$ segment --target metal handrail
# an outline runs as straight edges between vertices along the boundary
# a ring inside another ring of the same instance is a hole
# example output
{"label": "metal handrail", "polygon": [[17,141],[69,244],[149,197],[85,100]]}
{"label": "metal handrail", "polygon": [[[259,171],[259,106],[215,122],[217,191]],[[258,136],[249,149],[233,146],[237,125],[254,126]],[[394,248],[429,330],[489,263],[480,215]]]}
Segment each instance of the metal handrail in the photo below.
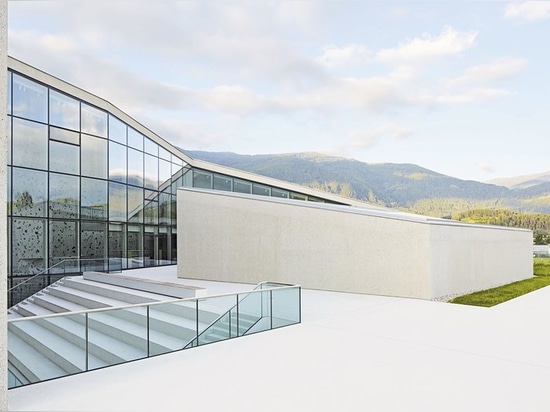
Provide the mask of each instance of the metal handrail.
{"label": "metal handrail", "polygon": [[[117,310],[129,309],[159,305],[169,303],[177,303],[185,301],[201,301],[208,300],[212,298],[218,298],[246,294],[259,293],[264,292],[270,289],[256,289],[260,284],[271,283],[274,282],[262,282],[254,289],[249,291],[224,293],[224,294],[211,295],[203,297],[187,298],[176,298],[171,300],[152,302],[133,304],[121,306],[91,309],[87,309],[79,311],[64,312],[45,315],[29,316],[22,317],[20,318],[8,319],[7,323],[12,323],[24,321],[28,319],[38,318],[43,319],[66,316],[101,312]],[[292,289],[293,288],[300,287],[300,285],[294,285],[288,284],[284,286],[272,288],[274,290]],[[225,315],[228,312],[224,312]],[[214,322],[219,319],[217,318]]]}
{"label": "metal handrail", "polygon": [[83,258],[85,259],[79,258],[68,258],[63,260],[48,268],[47,268],[31,277],[21,282],[7,290],[8,293],[15,289],[27,283],[40,276],[46,275],[50,271],[60,265],[66,262],[71,261],[88,261],[101,260],[105,261],[105,260],[109,261],[114,258]]}

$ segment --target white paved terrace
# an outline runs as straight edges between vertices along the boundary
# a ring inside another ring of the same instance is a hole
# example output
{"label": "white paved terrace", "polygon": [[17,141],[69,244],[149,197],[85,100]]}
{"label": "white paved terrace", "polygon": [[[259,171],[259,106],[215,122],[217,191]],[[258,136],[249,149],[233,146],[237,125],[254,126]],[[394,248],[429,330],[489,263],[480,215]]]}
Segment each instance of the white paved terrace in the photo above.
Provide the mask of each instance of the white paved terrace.
{"label": "white paved terrace", "polygon": [[[9,394],[9,410],[17,411],[312,411],[550,411],[550,357],[547,352],[550,345],[550,287],[489,309],[410,299],[304,290],[302,324],[60,379],[11,390]],[[232,285],[225,289],[223,284],[185,280],[186,284],[210,286],[210,292],[250,289],[250,285]],[[170,269],[164,269],[164,276],[169,276]]]}

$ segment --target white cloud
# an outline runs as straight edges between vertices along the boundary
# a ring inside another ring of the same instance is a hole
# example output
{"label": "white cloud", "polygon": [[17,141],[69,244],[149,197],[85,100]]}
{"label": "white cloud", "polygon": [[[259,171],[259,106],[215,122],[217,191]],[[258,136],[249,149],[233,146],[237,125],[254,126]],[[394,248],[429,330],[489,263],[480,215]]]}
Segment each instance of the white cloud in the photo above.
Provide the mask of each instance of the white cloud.
{"label": "white cloud", "polygon": [[364,46],[357,44],[349,44],[343,47],[339,47],[332,45],[326,47],[324,53],[319,59],[322,64],[329,67],[343,67],[360,64],[368,61],[370,57],[370,53]]}
{"label": "white cloud", "polygon": [[362,150],[374,146],[379,141],[383,139],[388,139],[401,140],[407,138],[413,134],[413,129],[402,127],[390,124],[382,124],[372,130],[360,130],[362,131],[355,130],[350,133],[352,140],[350,144],[351,148],[355,150]]}
{"label": "white cloud", "polygon": [[451,80],[447,82],[447,88],[455,88],[488,83],[494,81],[506,79],[514,76],[518,74],[526,67],[527,63],[526,59],[516,58],[509,58],[505,59],[502,59],[486,64],[474,66],[467,69],[462,76]]}
{"label": "white cloud", "polygon": [[476,165],[479,170],[480,170],[487,173],[493,173],[495,172],[494,168],[491,164],[484,162],[480,162]]}
{"label": "white cloud", "polygon": [[425,34],[420,38],[415,38],[394,48],[384,49],[378,52],[376,56],[379,60],[389,63],[405,63],[409,64],[418,63],[424,63],[446,57],[458,55],[471,48],[475,41],[477,34],[475,31],[463,32],[459,32],[450,27],[446,27],[439,36],[433,36],[429,34]]}
{"label": "white cloud", "polygon": [[550,1],[528,1],[526,2],[515,2],[507,5],[505,12],[505,17],[513,19],[532,21],[550,19]]}

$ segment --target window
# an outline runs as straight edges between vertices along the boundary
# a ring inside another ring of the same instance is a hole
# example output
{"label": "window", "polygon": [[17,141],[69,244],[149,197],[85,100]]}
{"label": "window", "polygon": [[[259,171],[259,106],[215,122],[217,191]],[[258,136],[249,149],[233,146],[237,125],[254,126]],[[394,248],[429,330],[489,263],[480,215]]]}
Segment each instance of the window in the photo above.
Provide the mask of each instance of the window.
{"label": "window", "polygon": [[57,172],[68,173],[78,175],[80,171],[80,151],[78,146],[72,145],[51,140],[50,143],[50,170]]}
{"label": "window", "polygon": [[111,182],[109,184],[109,220],[114,221],[127,221],[127,201],[126,190],[127,186],[123,184]]}
{"label": "window", "polygon": [[211,173],[194,170],[193,173],[193,187],[198,188],[208,189],[212,189],[212,175]]}
{"label": "window", "polygon": [[49,181],[49,201],[50,217],[59,218],[78,218],[79,212],[79,176],[74,176],[51,173]]}
{"label": "window", "polygon": [[241,193],[245,193],[249,194],[252,193],[252,186],[251,182],[241,180],[237,179],[234,179],[234,186],[233,191],[236,192]]}
{"label": "window", "polygon": [[81,171],[82,175],[87,176],[103,178],[107,178],[107,141],[99,138],[91,137],[93,136],[81,135]]}
{"label": "window", "polygon": [[121,121],[115,117],[109,114],[109,139],[126,145],[127,141],[127,126]]}
{"label": "window", "polygon": [[13,184],[12,188],[13,192],[12,199],[13,199],[12,208],[13,215],[24,216],[46,216],[48,182],[47,181],[47,172],[13,168],[12,172],[13,176]]}
{"label": "window", "polygon": [[94,220],[106,220],[107,216],[107,182],[102,180],[83,178],[81,180],[81,215],[83,219]]}
{"label": "window", "polygon": [[49,123],[58,126],[78,131],[80,130],[80,102],[68,96],[60,93],[54,90],[50,90],[49,97]]}
{"label": "window", "polygon": [[132,149],[128,147],[128,168],[127,166],[128,174],[128,184],[139,186],[143,187],[143,153]]}
{"label": "window", "polygon": [[48,90],[45,86],[13,73],[12,104],[13,115],[24,118],[41,122],[46,123],[48,119]]}
{"label": "window", "polygon": [[272,188],[271,193],[271,195],[272,197],[287,198],[289,197],[289,192],[287,191],[275,188]]}
{"label": "window", "polygon": [[114,142],[109,142],[109,179],[113,181],[117,181],[122,183],[126,183],[127,164],[126,153],[126,147],[121,145]]}
{"label": "window", "polygon": [[252,193],[256,195],[270,196],[270,188],[267,186],[255,183],[253,183],[252,188]]}
{"label": "window", "polygon": [[13,118],[13,165],[33,168],[37,168],[46,170],[48,166],[48,149],[47,126],[42,124],[21,119]]}
{"label": "window", "polygon": [[145,156],[145,165],[144,186],[147,188],[158,190],[159,183],[158,166],[158,158],[147,154]]}
{"label": "window", "polygon": [[217,190],[228,191],[232,191],[232,179],[229,177],[215,174],[214,177],[214,189]]}
{"label": "window", "polygon": [[107,137],[107,113],[100,110],[94,107],[82,103],[81,108],[81,114],[82,118],[81,131],[84,133],[102,137]]}
{"label": "window", "polygon": [[129,127],[128,130],[128,146],[130,147],[138,150],[143,151],[143,137],[140,133]]}

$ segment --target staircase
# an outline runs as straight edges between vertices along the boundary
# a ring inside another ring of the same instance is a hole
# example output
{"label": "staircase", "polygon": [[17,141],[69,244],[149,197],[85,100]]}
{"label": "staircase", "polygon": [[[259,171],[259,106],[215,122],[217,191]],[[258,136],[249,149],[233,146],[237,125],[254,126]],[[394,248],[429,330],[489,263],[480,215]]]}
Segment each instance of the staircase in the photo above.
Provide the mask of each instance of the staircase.
{"label": "staircase", "polygon": [[[267,303],[271,299],[270,290],[264,290],[200,298],[183,299],[115,285],[84,279],[81,275],[64,278],[8,310],[8,336],[9,388],[15,387],[118,364],[273,328],[273,320],[269,321],[272,312]],[[292,321],[285,324],[298,323]]]}

